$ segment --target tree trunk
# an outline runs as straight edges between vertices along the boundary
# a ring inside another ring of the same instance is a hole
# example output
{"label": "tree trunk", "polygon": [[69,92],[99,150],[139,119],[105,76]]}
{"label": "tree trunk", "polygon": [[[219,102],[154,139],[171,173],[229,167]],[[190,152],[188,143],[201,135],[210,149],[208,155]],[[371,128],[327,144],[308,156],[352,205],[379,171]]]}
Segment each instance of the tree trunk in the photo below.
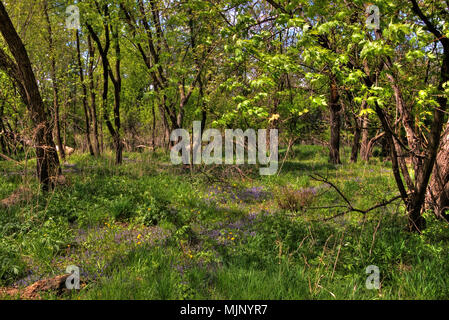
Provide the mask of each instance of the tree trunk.
{"label": "tree trunk", "polygon": [[426,195],[426,207],[432,210],[437,217],[441,219],[445,219],[449,221],[449,216],[446,212],[449,207],[449,126],[447,126],[441,142],[440,149],[437,156],[436,162]]}
{"label": "tree trunk", "polygon": [[341,164],[340,155],[340,137],[341,117],[340,113],[341,109],[341,105],[339,103],[339,97],[338,88],[335,76],[331,75],[329,108],[330,106],[330,132],[331,130],[330,147],[329,162],[333,164]]}
{"label": "tree trunk", "polygon": [[3,122],[3,117],[5,101],[3,100],[0,106],[0,144],[2,152],[3,153],[7,155],[10,155],[10,148],[8,147],[7,140],[7,133],[6,128]]}
{"label": "tree trunk", "polygon": [[[115,68],[116,75],[115,76],[110,68],[110,64],[108,58],[108,52],[111,44],[110,37],[110,27],[105,21],[103,25],[105,34],[105,47],[102,46],[100,39],[91,26],[87,24],[88,29],[90,34],[98,46],[102,62],[103,70],[103,93],[102,97],[103,109],[103,117],[109,132],[113,138],[116,156],[116,164],[120,164],[122,161],[122,152],[123,148],[120,136],[120,130],[121,126],[120,119],[120,102],[121,86],[122,84],[120,71],[121,57],[119,38],[118,34],[118,30],[113,30],[112,33],[116,55]],[[109,118],[107,110],[108,86],[108,79],[110,78],[114,87],[114,120],[115,128]],[[108,6],[106,4],[103,8],[105,17],[109,18]]]}
{"label": "tree trunk", "polygon": [[360,148],[361,128],[362,123],[361,119],[357,116],[355,116],[354,119],[354,135],[352,148],[351,155],[351,162],[356,163],[357,161],[358,155]]}
{"label": "tree trunk", "polygon": [[80,31],[76,30],[76,34],[77,56],[79,73],[83,96],[82,97],[84,113],[85,117],[86,129],[86,139],[88,144],[88,148],[91,155],[93,156],[94,154],[93,146],[92,145],[90,135],[90,124],[88,107],[87,96],[87,88],[85,83],[84,82],[84,73],[82,65],[81,56],[80,43],[79,32]]}
{"label": "tree trunk", "polygon": [[116,63],[115,67],[116,73],[115,77],[111,73],[111,79],[113,80],[114,90],[114,113],[115,135],[116,160],[116,164],[121,164],[123,159],[123,146],[120,135],[121,122],[120,119],[120,107],[121,91],[122,83],[120,66],[121,64],[121,57],[120,46],[119,41],[118,30],[113,31],[114,43],[116,58]]}
{"label": "tree trunk", "polygon": [[199,86],[199,90],[201,102],[201,111],[202,115],[201,122],[201,132],[204,132],[207,120],[207,111],[204,99],[204,95],[203,82],[200,77],[199,81],[198,79]]}
{"label": "tree trunk", "polygon": [[50,66],[51,64],[50,73],[52,81],[53,95],[53,103],[54,111],[53,109],[54,117],[54,133],[56,137],[56,141],[58,146],[60,155],[63,160],[65,157],[65,152],[61,138],[60,122],[59,115],[59,91],[56,72],[56,61],[54,48],[53,41],[53,36],[52,32],[51,23],[48,13],[48,5],[47,1],[44,1],[44,13],[47,25],[48,38],[50,59]]}
{"label": "tree trunk", "polygon": [[[361,141],[360,152],[360,156],[363,161],[368,161],[370,156],[370,150],[368,149],[369,139],[369,122],[368,115],[364,113],[361,117]],[[363,100],[361,107],[361,111],[362,110],[366,109],[366,104],[367,106],[366,100]]]}
{"label": "tree trunk", "polygon": [[156,148],[155,138],[156,126],[156,119],[155,106],[153,101],[152,106],[152,146],[153,152]]}
{"label": "tree trunk", "polygon": [[99,140],[98,125],[96,105],[96,94],[95,90],[96,90],[94,83],[94,63],[95,49],[92,44],[91,37],[89,34],[88,38],[89,58],[88,76],[89,78],[89,85],[91,105],[90,110],[91,114],[91,118],[93,129],[93,140],[94,152],[95,156],[99,156],[101,151],[100,146]]}
{"label": "tree trunk", "polygon": [[2,2],[0,0],[0,30],[14,58],[15,64],[0,50],[0,67],[15,80],[19,87],[19,91],[24,102],[27,106],[30,112],[31,119],[36,128],[34,137],[35,143],[37,163],[37,175],[44,191],[48,191],[54,186],[54,182],[60,171],[59,165],[59,161],[47,116],[34,73],[26,49],[16,31]]}

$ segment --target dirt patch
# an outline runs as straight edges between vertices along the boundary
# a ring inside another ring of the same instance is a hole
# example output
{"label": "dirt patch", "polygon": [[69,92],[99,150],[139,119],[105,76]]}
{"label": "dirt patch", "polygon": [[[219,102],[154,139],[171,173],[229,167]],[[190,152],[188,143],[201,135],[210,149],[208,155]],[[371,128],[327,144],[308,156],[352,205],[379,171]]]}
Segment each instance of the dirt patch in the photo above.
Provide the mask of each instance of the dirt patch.
{"label": "dirt patch", "polygon": [[60,295],[65,289],[65,282],[69,275],[68,274],[62,275],[51,278],[40,280],[29,286],[24,289],[12,288],[0,288],[0,296],[8,296],[11,298],[18,298],[26,300],[36,300],[41,299],[40,294],[44,292],[54,292]]}
{"label": "dirt patch", "polygon": [[31,200],[33,195],[32,190],[26,187],[20,187],[15,191],[8,197],[0,201],[0,207],[3,207],[8,208],[12,206],[14,206],[21,203],[22,202],[29,201]]}

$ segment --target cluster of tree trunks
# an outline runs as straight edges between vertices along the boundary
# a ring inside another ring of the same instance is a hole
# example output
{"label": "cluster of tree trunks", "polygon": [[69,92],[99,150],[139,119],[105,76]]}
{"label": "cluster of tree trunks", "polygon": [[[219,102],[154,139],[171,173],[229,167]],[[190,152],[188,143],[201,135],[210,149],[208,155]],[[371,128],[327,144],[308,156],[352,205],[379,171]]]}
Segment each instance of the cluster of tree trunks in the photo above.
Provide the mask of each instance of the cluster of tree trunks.
{"label": "cluster of tree trunks", "polygon": [[[136,46],[152,78],[153,87],[159,98],[158,108],[161,116],[165,134],[166,147],[169,148],[171,144],[169,137],[171,131],[183,127],[185,108],[191,98],[193,91],[198,88],[202,99],[208,78],[203,75],[207,59],[215,47],[209,44],[195,61],[197,70],[193,80],[190,85],[186,85],[186,78],[183,74],[178,84],[178,94],[171,100],[165,93],[170,84],[168,80],[167,71],[162,60],[162,48],[170,51],[161,22],[161,10],[156,1],[152,0],[148,1],[149,7],[149,13],[143,0],[137,0],[140,15],[137,18],[130,14],[125,4],[120,5],[121,10],[125,17],[125,21],[131,29],[134,36],[139,32],[143,32],[146,38],[146,43],[137,42]],[[197,36],[197,29],[195,26],[195,19],[189,10],[189,21],[190,43],[183,55],[184,57],[189,50],[195,50],[199,47],[196,40]],[[205,127],[207,112],[204,103],[202,106],[202,127]]]}
{"label": "cluster of tree trunks", "polygon": [[[373,146],[379,139],[383,139],[384,149],[388,149],[392,163],[394,176],[403,201],[407,208],[409,219],[409,228],[413,231],[421,231],[425,226],[425,220],[421,214],[426,201],[439,217],[447,217],[445,212],[449,204],[448,192],[449,170],[449,145],[447,141],[448,133],[446,132],[440,149],[440,141],[444,123],[444,114],[447,108],[447,99],[445,95],[443,86],[449,79],[449,41],[423,12],[415,0],[411,0],[411,9],[421,20],[425,25],[426,29],[440,42],[443,49],[443,55],[438,90],[442,93],[436,98],[440,108],[435,108],[429,134],[426,142],[417,130],[414,121],[411,108],[405,105],[401,88],[393,67],[393,63],[389,57],[383,59],[377,70],[373,70],[365,62],[359,66],[349,62],[348,67],[362,71],[365,75],[364,80],[367,87],[372,87],[376,82],[376,73],[383,69],[387,71],[387,78],[393,90],[397,113],[397,119],[393,124],[381,107],[376,102],[375,111],[382,125],[383,131],[370,140],[367,128],[367,118],[356,117],[354,124],[354,138],[351,157],[351,161],[356,161],[360,150],[363,160],[368,160]],[[328,70],[329,84],[330,139],[329,148],[329,161],[334,164],[341,164],[339,152],[340,145],[341,109],[339,87],[334,74]],[[328,50],[336,52],[326,34],[317,36],[319,45]],[[415,175],[413,180],[407,166],[406,159],[411,159]],[[377,39],[382,39],[382,34],[381,30],[376,30],[375,35]],[[406,142],[401,136],[402,127],[405,131]],[[275,7],[289,13],[286,9],[277,4]]]}
{"label": "cluster of tree trunks", "polygon": [[48,2],[44,0],[44,12],[45,18],[47,25],[47,33],[49,48],[50,62],[50,73],[52,85],[53,93],[53,114],[54,134],[57,146],[59,147],[61,158],[63,159],[65,158],[65,154],[61,138],[61,134],[59,114],[60,105],[59,98],[59,88],[57,76],[56,71],[56,63],[55,50],[53,42],[53,35],[51,23],[50,18],[48,12]]}
{"label": "cluster of tree trunks", "polygon": [[[368,162],[375,144],[381,141],[392,162],[393,174],[403,201],[408,211],[410,230],[419,231],[426,225],[421,213],[425,206],[433,210],[438,217],[449,220],[449,216],[446,212],[449,207],[449,123],[441,141],[447,106],[447,97],[443,94],[437,96],[438,107],[433,112],[429,133],[424,137],[415,124],[412,107],[405,103],[400,81],[392,60],[388,57],[380,59],[378,67],[368,66],[366,60],[359,65],[350,60],[345,67],[363,72],[365,85],[373,87],[380,71],[385,71],[386,79],[391,86],[397,115],[393,120],[376,102],[374,108],[382,128],[371,128],[368,115],[353,114],[348,123],[352,123],[354,136],[352,144],[351,161],[356,162],[359,157]],[[98,156],[102,150],[98,126],[104,122],[114,142],[117,165],[122,162],[123,143],[121,135],[122,127],[120,112],[122,88],[120,34],[120,27],[112,23],[108,4],[94,1],[98,13],[102,18],[102,28],[100,32],[86,21],[88,35],[87,40],[89,57],[84,71],[81,49],[80,33],[76,31],[77,64],[82,93],[85,129],[85,137],[90,154]],[[125,4],[119,4],[123,21],[130,28],[132,36],[139,39],[135,44],[151,76],[152,88],[156,93],[157,103],[165,137],[165,144],[169,147],[169,132],[183,126],[185,110],[194,90],[198,88],[203,131],[207,120],[207,108],[203,99],[210,77],[204,76],[207,57],[214,49],[213,45],[198,45],[196,22],[192,12],[188,12],[189,45],[183,55],[196,50],[194,55],[195,73],[189,83],[186,76],[179,76],[175,97],[167,97],[167,90],[170,86],[169,73],[164,64],[163,50],[171,52],[161,24],[161,10],[154,0],[147,1],[137,0],[137,13],[130,14]],[[51,189],[56,176],[60,173],[59,160],[54,141],[61,156],[65,157],[65,150],[61,136],[59,112],[61,103],[53,31],[47,1],[43,1],[43,12],[45,17],[50,65],[49,71],[53,96],[52,106],[46,111],[27,52],[8,15],[0,0],[0,30],[10,53],[0,50],[0,69],[6,73],[15,85],[21,98],[28,109],[34,127],[33,140],[37,158],[37,173],[44,190]],[[343,96],[347,95],[353,105],[349,92],[343,87],[329,64],[325,71],[329,81],[328,105],[330,118],[329,162],[335,164],[341,164],[340,153],[342,117],[345,113]],[[445,83],[449,81],[449,41],[432,21],[424,14],[416,0],[411,0],[411,9],[441,45],[443,52],[438,90],[443,93]],[[12,131],[3,115],[4,103],[0,107],[0,150],[7,155],[12,153],[11,145],[18,142],[26,145],[26,141]],[[96,48],[101,58],[103,82],[101,105],[103,122],[97,120],[94,72],[94,61]],[[325,35],[319,34],[316,39],[322,48],[336,52],[335,44]],[[111,121],[108,102],[109,80],[113,86],[114,101]],[[154,103],[151,110],[153,115],[152,148],[156,147],[156,112]],[[280,10],[288,14],[287,9],[272,1],[267,1]],[[374,34],[377,40],[382,40],[382,32],[378,29]],[[276,113],[279,102],[274,98],[272,112]],[[410,159],[414,174],[410,174],[406,159]],[[280,82],[281,90],[285,83],[289,86],[288,77]],[[361,110],[367,109],[367,103],[363,100]],[[110,56],[111,47],[114,54],[113,61]],[[146,41],[140,41],[142,35]]]}
{"label": "cluster of tree trunks", "polygon": [[[118,27],[115,27],[110,24],[110,17],[108,4],[104,4],[101,8],[96,2],[97,9],[102,16],[103,20],[103,29],[105,41],[103,45],[99,36],[94,30],[92,26],[88,23],[86,24],[90,35],[96,44],[101,58],[103,71],[103,83],[102,102],[103,118],[110,133],[113,138],[114,142],[116,158],[115,160],[116,164],[122,163],[123,145],[120,134],[121,125],[120,116],[120,101],[122,84],[121,71],[121,57]],[[111,80],[114,88],[114,107],[113,111],[114,115],[114,125],[110,120],[108,112],[108,101],[109,79]],[[115,52],[115,75],[112,69],[109,59],[109,51],[111,47],[111,34],[112,36],[112,42]]]}

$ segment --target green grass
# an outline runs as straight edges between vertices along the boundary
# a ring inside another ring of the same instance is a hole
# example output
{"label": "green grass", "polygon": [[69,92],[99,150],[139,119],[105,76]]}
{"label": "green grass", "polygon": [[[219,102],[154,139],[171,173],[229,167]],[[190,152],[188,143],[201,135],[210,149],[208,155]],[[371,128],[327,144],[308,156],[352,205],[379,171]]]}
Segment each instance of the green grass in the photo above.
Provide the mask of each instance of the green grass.
{"label": "green grass", "polygon": [[[243,175],[229,167],[208,167],[191,171],[170,165],[168,155],[163,153],[125,154],[126,162],[120,166],[114,166],[112,153],[95,160],[87,155],[74,154],[68,161],[77,168],[65,173],[69,183],[46,195],[40,193],[28,160],[29,176],[14,174],[25,169],[25,161],[15,165],[0,160],[0,197],[5,199],[20,186],[25,185],[33,192],[31,199],[0,210],[0,286],[24,286],[42,278],[64,273],[67,266],[76,265],[82,269],[82,289],[58,296],[48,295],[50,299],[449,299],[449,287],[445,276],[449,271],[448,258],[449,230],[446,224],[436,220],[427,212],[428,227],[422,235],[405,232],[406,222],[403,206],[398,202],[367,214],[351,213],[329,220],[341,212],[341,208],[321,208],[345,203],[334,190],[310,177],[312,173],[326,176],[346,194],[355,207],[363,209],[395,196],[397,192],[389,163],[374,159],[368,163],[348,164],[348,149],[343,154],[344,165],[334,166],[327,163],[327,150],[318,146],[298,146],[284,164],[279,175],[260,177],[257,168],[242,166]],[[378,291],[365,289],[366,269],[370,264],[380,267],[381,287]],[[290,211],[286,202],[296,203]]]}

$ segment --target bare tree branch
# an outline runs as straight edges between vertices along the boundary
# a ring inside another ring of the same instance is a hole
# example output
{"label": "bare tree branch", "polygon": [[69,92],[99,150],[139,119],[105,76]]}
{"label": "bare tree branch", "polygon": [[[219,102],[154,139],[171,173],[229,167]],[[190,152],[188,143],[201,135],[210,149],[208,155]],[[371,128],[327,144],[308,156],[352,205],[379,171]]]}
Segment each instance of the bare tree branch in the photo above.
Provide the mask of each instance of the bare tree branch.
{"label": "bare tree branch", "polygon": [[[346,214],[350,212],[358,212],[364,214],[366,214],[376,209],[387,206],[396,200],[401,199],[401,195],[396,196],[389,200],[382,201],[382,202],[375,205],[367,209],[359,209],[354,207],[350,201],[337,186],[326,178],[318,174],[310,175],[311,178],[316,181],[322,182],[327,184],[335,190],[346,203],[346,206],[338,206],[320,207],[320,209],[334,208],[339,207],[345,207],[347,210],[333,217],[324,219],[324,221],[330,220],[335,218]],[[309,209],[314,209],[313,207]]]}

